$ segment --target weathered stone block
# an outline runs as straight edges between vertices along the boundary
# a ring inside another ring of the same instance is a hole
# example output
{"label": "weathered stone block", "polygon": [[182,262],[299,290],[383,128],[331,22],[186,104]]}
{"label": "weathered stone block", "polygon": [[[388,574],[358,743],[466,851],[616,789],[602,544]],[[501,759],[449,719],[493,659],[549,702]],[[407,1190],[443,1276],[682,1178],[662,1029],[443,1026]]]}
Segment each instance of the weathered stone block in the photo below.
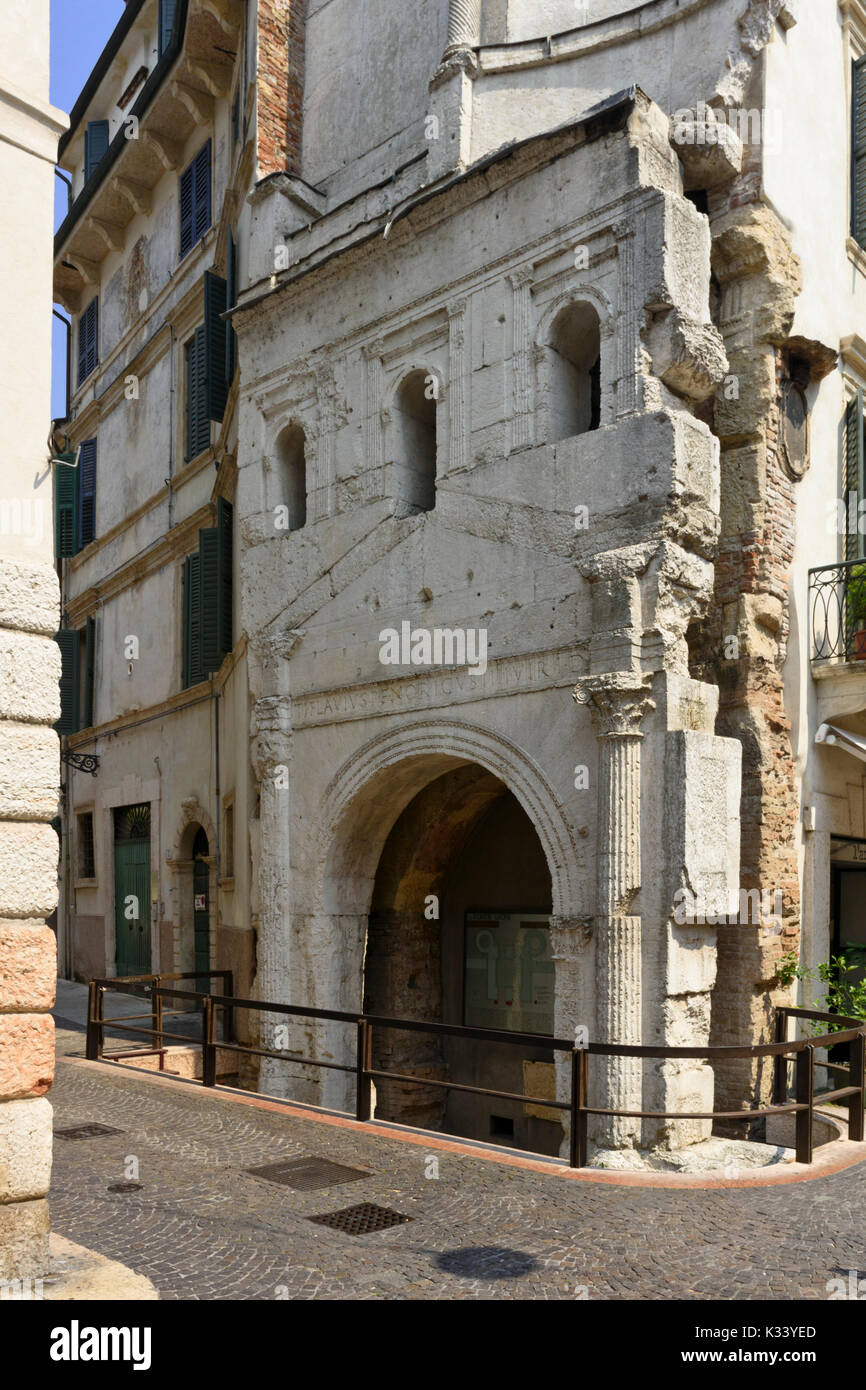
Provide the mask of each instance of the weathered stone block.
{"label": "weathered stone block", "polygon": [[56,978],[56,940],[54,934],[44,923],[34,921],[6,922],[0,921],[0,1012],[36,1012],[52,1008],[55,1000]]}
{"label": "weathered stone block", "polygon": [[0,719],[20,720],[26,722],[52,724],[60,717],[59,681],[61,669],[60,649],[50,637],[8,630],[0,631]]}
{"label": "weathered stone block", "polygon": [[0,1099],[13,1099],[42,1096],[51,1088],[54,1072],[54,1023],[50,1015],[18,1014],[0,1014]]}
{"label": "weathered stone block", "polygon": [[54,730],[48,726],[0,721],[0,819],[49,820],[57,814],[59,787],[59,740]]}
{"label": "weathered stone block", "polygon": [[0,1205],[0,1277],[7,1280],[44,1274],[49,1267],[49,1202],[43,1198],[31,1201]]}
{"label": "weathered stone block", "polygon": [[0,822],[0,917],[47,917],[57,905],[57,883],[58,837],[51,824]]}
{"label": "weathered stone block", "polygon": [[0,1204],[24,1201],[45,1196],[49,1190],[52,1160],[52,1107],[46,1099],[14,1100],[0,1106]]}
{"label": "weathered stone block", "polygon": [[57,575],[52,565],[44,564],[27,564],[5,558],[0,570],[0,627],[20,630],[52,637],[59,627],[59,589]]}

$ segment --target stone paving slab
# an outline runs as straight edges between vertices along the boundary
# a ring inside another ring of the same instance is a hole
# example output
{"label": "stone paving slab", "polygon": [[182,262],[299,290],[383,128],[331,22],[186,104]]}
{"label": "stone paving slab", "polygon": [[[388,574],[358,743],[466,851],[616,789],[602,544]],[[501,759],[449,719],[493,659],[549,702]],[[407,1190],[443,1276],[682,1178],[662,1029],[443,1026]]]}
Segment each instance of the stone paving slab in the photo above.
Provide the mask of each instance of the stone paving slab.
{"label": "stone paving slab", "polygon": [[[95,1121],[120,1128],[122,1135],[56,1144],[51,1206],[53,1227],[64,1236],[132,1268],[153,1282],[163,1299],[697,1299],[827,1299],[827,1281],[853,1269],[866,1278],[866,1164],[803,1184],[780,1187],[673,1191],[583,1183],[373,1135],[233,1103],[231,1099],[109,1067],[83,1066],[63,1054],[82,1050],[81,1034],[61,1032],[54,1102],[56,1129]],[[299,1191],[270,1182],[246,1170],[300,1156],[316,1156],[370,1172],[365,1179],[316,1191]],[[363,1202],[389,1207],[413,1218],[387,1231],[354,1237],[311,1222],[306,1218]],[[110,1193],[107,1187],[130,1177],[128,1158],[137,1158],[140,1192]]]}

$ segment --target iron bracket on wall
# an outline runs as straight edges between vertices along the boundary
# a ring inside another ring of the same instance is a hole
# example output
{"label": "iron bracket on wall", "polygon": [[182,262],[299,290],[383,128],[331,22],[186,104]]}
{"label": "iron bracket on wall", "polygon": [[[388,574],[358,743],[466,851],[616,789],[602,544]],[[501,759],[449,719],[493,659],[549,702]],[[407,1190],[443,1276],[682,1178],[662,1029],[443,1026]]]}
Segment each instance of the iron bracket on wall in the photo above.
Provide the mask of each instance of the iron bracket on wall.
{"label": "iron bracket on wall", "polygon": [[62,751],[61,756],[61,761],[82,772],[88,773],[95,777],[98,771],[100,760],[98,755],[86,753]]}

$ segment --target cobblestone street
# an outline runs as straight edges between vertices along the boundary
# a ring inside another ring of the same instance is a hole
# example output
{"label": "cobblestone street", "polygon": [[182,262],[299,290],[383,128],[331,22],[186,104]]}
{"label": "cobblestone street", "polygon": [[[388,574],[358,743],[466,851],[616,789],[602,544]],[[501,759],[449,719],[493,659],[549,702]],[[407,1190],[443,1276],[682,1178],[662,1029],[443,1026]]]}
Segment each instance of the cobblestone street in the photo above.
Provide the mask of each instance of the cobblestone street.
{"label": "cobblestone street", "polygon": [[[826,1282],[852,1269],[866,1275],[866,1165],[810,1182],[772,1188],[698,1191],[650,1190],[579,1182],[460,1155],[438,1152],[438,1178],[428,1176],[432,1154],[415,1145],[240,1105],[218,1094],[173,1086],[108,1067],[97,1069],[59,1055],[54,1091],[55,1130],[96,1122],[122,1130],[120,1134],[56,1142],[50,1211],[54,1230],[151,1278],[163,1299],[677,1299],[827,1299]],[[304,1156],[323,1158],[366,1171],[369,1177],[319,1190],[296,1190],[248,1173],[251,1168]],[[307,1218],[369,1201],[412,1218],[389,1230],[356,1237],[313,1223]],[[140,1190],[113,1193],[109,1188],[128,1180],[125,1159],[138,1158]],[[83,1034],[60,1030],[58,1053],[83,1052]]]}

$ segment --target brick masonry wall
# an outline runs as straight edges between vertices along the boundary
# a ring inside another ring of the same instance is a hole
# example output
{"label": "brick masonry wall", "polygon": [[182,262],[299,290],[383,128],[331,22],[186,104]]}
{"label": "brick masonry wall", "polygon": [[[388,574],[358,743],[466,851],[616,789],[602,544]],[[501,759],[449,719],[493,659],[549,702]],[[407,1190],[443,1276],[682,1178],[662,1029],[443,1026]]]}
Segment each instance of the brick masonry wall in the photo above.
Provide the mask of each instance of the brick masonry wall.
{"label": "brick masonry wall", "polygon": [[52,1109],[45,1096],[52,1083],[54,1067],[53,1022],[48,1012],[55,1001],[56,939],[43,920],[56,906],[58,842],[50,821],[58,810],[58,738],[51,727],[59,714],[59,651],[52,637],[58,626],[59,600],[56,574],[49,564],[25,564],[0,555],[0,1280],[39,1275],[47,1269],[49,1220],[47,1199],[52,1155]]}
{"label": "brick masonry wall", "polygon": [[257,161],[259,178],[277,172],[287,172],[299,176],[301,172],[301,146],[306,0],[257,0]]}

